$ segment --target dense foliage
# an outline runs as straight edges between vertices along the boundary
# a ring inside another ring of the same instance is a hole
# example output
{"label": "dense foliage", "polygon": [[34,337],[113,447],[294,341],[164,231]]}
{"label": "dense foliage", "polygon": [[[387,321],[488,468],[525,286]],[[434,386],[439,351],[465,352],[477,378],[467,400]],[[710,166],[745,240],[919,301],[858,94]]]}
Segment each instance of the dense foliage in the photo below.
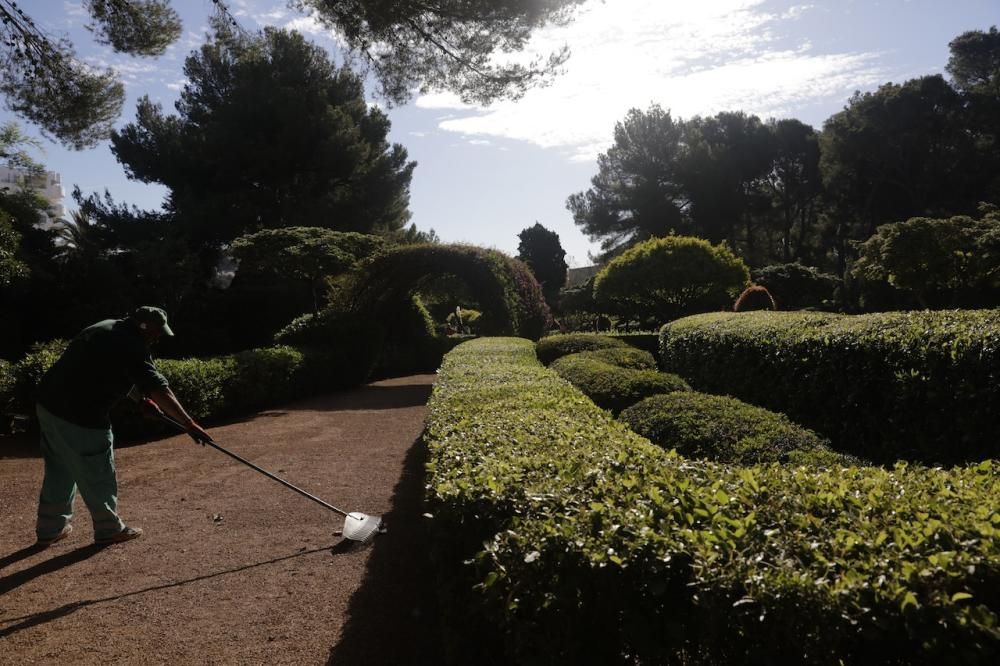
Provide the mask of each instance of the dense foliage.
{"label": "dense foliage", "polygon": [[816,313],[763,312],[697,315],[664,325],[661,335],[660,367],[683,376],[696,390],[728,395],[780,412],[830,438],[838,448],[878,462],[903,459],[945,463],[998,457],[996,433],[1000,426],[1000,311],[971,311],[912,312],[852,316]]}
{"label": "dense foliage", "polygon": [[823,273],[816,268],[794,263],[776,264],[752,271],[751,276],[754,283],[766,288],[774,299],[779,309],[787,310],[805,308],[820,308],[832,305],[840,282],[838,278],[831,274]]}
{"label": "dense foliage", "polygon": [[594,298],[600,304],[604,304],[625,317],[654,318],[660,323],[691,313],[716,310],[728,307],[749,281],[749,271],[746,265],[724,245],[714,246],[704,240],[691,237],[668,236],[643,242],[630,248],[614,259],[597,275],[594,285]]}
{"label": "dense foliage", "polygon": [[850,466],[858,461],[836,453],[829,448],[829,442],[811,431],[794,424],[783,415],[744,403],[733,398],[690,391],[681,391],[647,398],[623,411],[618,417],[634,431],[665,449],[674,449],[685,457],[742,465],[778,462],[801,465]]}
{"label": "dense foliage", "polygon": [[430,454],[427,498],[434,534],[428,543],[441,570],[438,585],[453,631],[455,660],[465,663],[565,664],[690,663],[901,664],[988,663],[997,657],[1000,567],[996,496],[1000,489],[1000,469],[992,462],[951,470],[898,467],[819,470],[778,464],[744,468],[687,460],[667,453],[627,429],[536,362],[531,343],[522,340],[484,339],[462,344],[445,358],[430,402],[426,434]]}
{"label": "dense foliage", "polygon": [[352,268],[358,261],[373,255],[383,247],[384,240],[377,236],[352,232],[339,232],[319,227],[290,227],[279,229],[267,229],[238,238],[233,242],[231,250],[239,265],[239,278],[260,278],[270,283],[281,282],[298,283],[311,298],[314,312],[319,310],[321,295],[324,291],[327,280]]}
{"label": "dense foliage", "polygon": [[914,295],[921,307],[988,307],[1000,303],[1000,209],[991,206],[979,221],[967,216],[957,216],[945,219],[915,218],[881,226],[860,248],[860,256],[852,268],[852,274],[868,280],[880,280]]}

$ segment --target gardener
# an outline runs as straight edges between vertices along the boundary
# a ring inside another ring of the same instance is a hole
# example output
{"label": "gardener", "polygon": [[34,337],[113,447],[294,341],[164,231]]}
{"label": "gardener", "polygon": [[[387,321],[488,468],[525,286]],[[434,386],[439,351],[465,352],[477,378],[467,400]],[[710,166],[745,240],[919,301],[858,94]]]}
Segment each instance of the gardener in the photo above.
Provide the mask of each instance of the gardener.
{"label": "gardener", "polygon": [[95,543],[108,544],[131,540],[143,534],[141,529],[126,526],[117,513],[117,485],[109,410],[125,394],[138,403],[147,416],[166,414],[186,426],[188,434],[197,442],[211,441],[210,437],[187,413],[171,391],[165,378],[155,369],[149,349],[162,335],[173,336],[164,310],[144,305],[125,319],[101,321],[85,329],[74,338],[60,358],[45,374],[40,382],[36,408],[41,430],[41,447],[46,467],[40,496],[36,531],[39,546],[47,546],[68,536],[72,530],[73,504],[77,487],[93,518]]}

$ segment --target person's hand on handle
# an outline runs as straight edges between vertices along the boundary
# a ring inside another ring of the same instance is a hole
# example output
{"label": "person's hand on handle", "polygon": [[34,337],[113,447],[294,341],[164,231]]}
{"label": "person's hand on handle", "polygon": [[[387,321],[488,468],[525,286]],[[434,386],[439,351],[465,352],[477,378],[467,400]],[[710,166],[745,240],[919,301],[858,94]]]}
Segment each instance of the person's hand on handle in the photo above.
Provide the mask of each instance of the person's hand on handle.
{"label": "person's hand on handle", "polygon": [[213,442],[212,437],[196,422],[191,420],[186,427],[187,434],[197,443],[204,445]]}

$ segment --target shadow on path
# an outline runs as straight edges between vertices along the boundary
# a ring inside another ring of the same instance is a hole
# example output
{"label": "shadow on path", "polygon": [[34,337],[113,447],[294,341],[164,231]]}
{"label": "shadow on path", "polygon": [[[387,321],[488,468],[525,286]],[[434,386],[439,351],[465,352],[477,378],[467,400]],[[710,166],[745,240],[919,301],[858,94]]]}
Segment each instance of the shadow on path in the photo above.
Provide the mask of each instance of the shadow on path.
{"label": "shadow on path", "polygon": [[[321,552],[332,552],[336,554],[342,544],[332,547],[328,546],[301,551],[294,554],[199,576],[192,578],[107,597],[71,602],[60,607],[24,616],[2,621],[10,626],[0,629],[0,639],[29,628],[43,624],[69,615],[76,611],[96,604],[113,602],[126,598],[151,592],[177,587],[284,561]],[[87,558],[107,546],[94,546],[82,548],[38,565],[32,569],[72,555],[78,559],[63,562],[58,568]],[[9,579],[19,576],[22,572],[0,580],[0,586]],[[8,591],[8,588],[0,587],[0,593]],[[28,580],[42,574],[38,573],[28,578]]]}
{"label": "shadow on path", "polygon": [[[24,584],[44,575],[52,573],[64,568],[88,559],[108,546],[92,544],[76,549],[38,563],[28,568],[6,576],[0,579],[0,595],[5,594]],[[4,558],[2,562],[6,566],[41,551],[42,547],[30,546]]]}
{"label": "shadow on path", "polygon": [[0,570],[30,557],[45,550],[46,546],[41,546],[36,543],[21,549],[0,559]]}
{"label": "shadow on path", "polygon": [[421,438],[410,449],[404,462],[403,475],[394,490],[391,511],[384,516],[388,531],[376,537],[363,581],[349,603],[344,627],[339,642],[331,648],[328,666],[435,665],[442,663],[437,620],[437,602],[427,544],[429,528],[423,514],[423,491],[427,450]]}

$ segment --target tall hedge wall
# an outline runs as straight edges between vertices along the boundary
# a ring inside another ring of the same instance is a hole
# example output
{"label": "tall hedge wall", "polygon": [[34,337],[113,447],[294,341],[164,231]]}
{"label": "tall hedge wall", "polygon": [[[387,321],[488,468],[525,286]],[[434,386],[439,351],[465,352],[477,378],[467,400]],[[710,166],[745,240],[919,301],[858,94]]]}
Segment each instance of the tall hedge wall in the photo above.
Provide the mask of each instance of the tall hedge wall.
{"label": "tall hedge wall", "polygon": [[430,449],[428,493],[434,536],[427,542],[441,568],[440,580],[455,663],[561,664],[772,663],[821,664],[985,664],[1000,656],[1000,519],[994,504],[1000,490],[1000,467],[990,462],[951,470],[898,467],[818,470],[776,465],[741,468],[688,460],[669,454],[628,430],[537,361],[530,341],[514,339],[482,339],[462,344],[446,356],[431,398],[425,437]]}
{"label": "tall hedge wall", "polygon": [[683,376],[699,391],[729,395],[789,415],[793,420],[829,436],[839,448],[873,460],[890,461],[901,458],[942,464],[1000,457],[1000,310],[901,312],[857,316],[800,312],[711,313],[679,319],[661,330],[660,368]]}

